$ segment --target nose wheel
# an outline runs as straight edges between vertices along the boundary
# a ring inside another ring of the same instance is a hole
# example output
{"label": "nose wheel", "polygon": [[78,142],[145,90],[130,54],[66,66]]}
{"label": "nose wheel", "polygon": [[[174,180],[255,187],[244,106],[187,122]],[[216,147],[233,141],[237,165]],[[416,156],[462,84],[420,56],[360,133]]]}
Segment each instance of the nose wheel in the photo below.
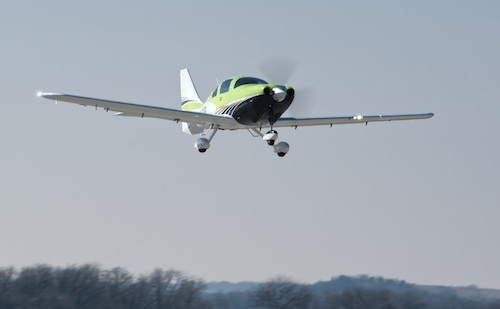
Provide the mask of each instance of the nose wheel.
{"label": "nose wheel", "polygon": [[263,137],[263,140],[267,142],[270,146],[274,145],[276,140],[277,140],[278,136],[278,135],[277,131],[273,130],[269,130]]}
{"label": "nose wheel", "polygon": [[274,150],[274,152],[278,154],[279,157],[281,157],[285,156],[288,152],[290,147],[288,143],[284,142],[279,142],[279,143],[273,146]]}
{"label": "nose wheel", "polygon": [[256,133],[259,136],[265,141],[266,141],[268,145],[272,146],[275,153],[280,157],[281,157],[285,156],[288,152],[290,147],[288,143],[284,142],[275,143],[278,137],[278,132],[272,129],[265,134],[256,129],[252,129],[252,131]]}

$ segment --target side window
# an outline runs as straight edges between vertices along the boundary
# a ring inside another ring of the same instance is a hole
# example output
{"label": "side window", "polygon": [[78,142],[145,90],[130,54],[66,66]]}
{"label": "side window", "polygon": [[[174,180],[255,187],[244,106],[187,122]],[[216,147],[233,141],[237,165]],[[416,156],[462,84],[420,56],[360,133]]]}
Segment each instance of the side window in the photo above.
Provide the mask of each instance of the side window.
{"label": "side window", "polygon": [[227,79],[229,80],[226,80],[221,84],[220,89],[220,94],[227,92],[229,90],[231,81],[233,80],[231,79]]}

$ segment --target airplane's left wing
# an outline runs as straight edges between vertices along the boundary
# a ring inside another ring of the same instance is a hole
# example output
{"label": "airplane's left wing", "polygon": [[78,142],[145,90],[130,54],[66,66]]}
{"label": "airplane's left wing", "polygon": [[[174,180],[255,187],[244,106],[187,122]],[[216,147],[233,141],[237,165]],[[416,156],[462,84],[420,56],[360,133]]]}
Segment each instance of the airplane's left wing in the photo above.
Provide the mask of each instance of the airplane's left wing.
{"label": "airplane's left wing", "polygon": [[330,125],[363,123],[374,122],[387,121],[410,120],[426,119],[434,116],[434,113],[427,113],[423,114],[413,114],[391,115],[374,115],[364,116],[360,115],[343,117],[331,117],[309,118],[289,118],[283,117],[278,120],[274,125],[274,127],[287,127],[310,126]]}
{"label": "airplane's left wing", "polygon": [[222,129],[232,129],[239,124],[231,117],[179,110],[160,107],[113,101],[65,94],[51,93],[44,93],[40,92],[36,94],[43,98],[52,100],[77,104],[85,106],[92,106],[96,108],[101,108],[107,111],[111,111],[118,112],[114,115],[124,116],[157,118],[179,122],[184,122],[202,125],[217,125]]}

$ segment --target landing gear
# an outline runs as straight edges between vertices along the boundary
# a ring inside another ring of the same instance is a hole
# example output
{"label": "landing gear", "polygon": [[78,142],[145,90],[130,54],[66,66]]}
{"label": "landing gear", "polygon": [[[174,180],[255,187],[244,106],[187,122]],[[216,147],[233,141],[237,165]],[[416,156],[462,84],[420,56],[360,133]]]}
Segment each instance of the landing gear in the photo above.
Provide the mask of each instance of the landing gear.
{"label": "landing gear", "polygon": [[210,145],[210,141],[211,141],[215,134],[218,130],[218,125],[216,125],[212,127],[213,130],[208,137],[209,138],[199,138],[196,142],[194,146],[200,153],[204,153],[205,152],[209,149]]}
{"label": "landing gear", "polygon": [[[262,137],[263,140],[267,142],[268,145],[273,146],[274,152],[278,154],[279,157],[283,157],[289,150],[289,144],[285,142],[280,142],[275,145],[275,143],[278,138],[278,131],[273,130],[274,118],[274,114],[273,107],[271,104],[269,107],[270,111],[269,116],[269,122],[271,126],[269,131],[264,135],[259,130],[253,129],[258,135]],[[283,87],[283,89],[276,87],[273,90],[273,98],[278,102],[282,102],[286,96],[286,92]]]}
{"label": "landing gear", "polygon": [[278,137],[278,135],[277,131],[273,130],[269,130],[263,137],[263,140],[267,142],[269,146],[270,145],[273,146]]}
{"label": "landing gear", "polygon": [[210,146],[210,141],[206,138],[199,138],[194,145],[197,150],[201,153],[207,152],[206,151]]}
{"label": "landing gear", "polygon": [[284,142],[280,142],[276,144],[275,143],[278,137],[278,133],[274,130],[270,130],[265,134],[256,129],[250,129],[254,132],[259,136],[271,146],[273,147],[275,153],[277,153],[279,157],[281,157],[285,156],[288,152],[290,147],[288,143]]}
{"label": "landing gear", "polygon": [[284,142],[281,142],[274,146],[274,152],[275,152],[281,157],[286,156],[284,155],[288,153],[290,147],[288,143]]}

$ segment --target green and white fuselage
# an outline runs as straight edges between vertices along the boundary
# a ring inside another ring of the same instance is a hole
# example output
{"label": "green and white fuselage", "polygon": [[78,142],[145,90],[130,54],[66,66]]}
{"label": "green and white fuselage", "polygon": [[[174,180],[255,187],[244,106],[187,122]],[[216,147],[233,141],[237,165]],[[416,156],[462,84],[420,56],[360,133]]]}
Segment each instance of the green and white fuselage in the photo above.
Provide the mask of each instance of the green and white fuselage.
{"label": "green and white fuselage", "polygon": [[243,126],[254,127],[272,126],[282,115],[286,111],[293,101],[294,95],[293,87],[276,84],[270,84],[260,78],[241,76],[225,80],[212,92],[204,103],[201,102],[191,80],[187,70],[181,72],[181,95],[183,99],[182,106],[182,110],[212,114],[222,116],[230,116]]}

